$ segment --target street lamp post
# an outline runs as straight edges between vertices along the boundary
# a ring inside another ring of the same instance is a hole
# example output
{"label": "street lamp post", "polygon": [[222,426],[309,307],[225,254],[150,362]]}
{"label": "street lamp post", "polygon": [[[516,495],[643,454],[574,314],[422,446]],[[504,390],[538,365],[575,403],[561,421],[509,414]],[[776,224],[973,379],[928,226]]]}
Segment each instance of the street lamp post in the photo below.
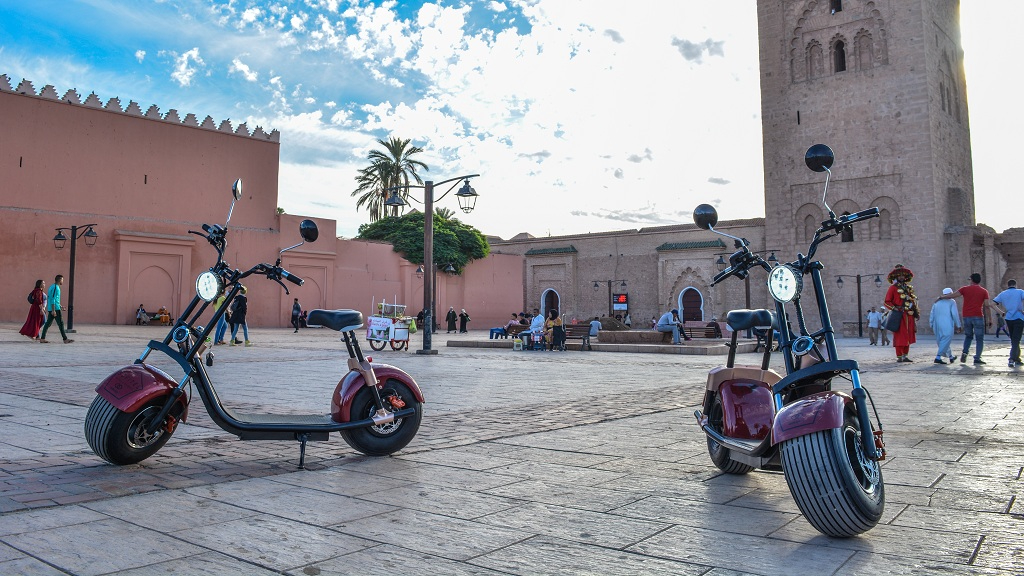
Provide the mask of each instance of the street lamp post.
{"label": "street lamp post", "polygon": [[56,250],[62,250],[68,239],[62,232],[66,230],[70,231],[71,248],[70,253],[68,310],[67,327],[66,332],[74,333],[73,325],[75,275],[76,259],[76,246],[78,238],[84,236],[86,245],[91,247],[96,243],[98,235],[93,229],[96,223],[83,225],[57,228],[57,234],[53,239]]}
{"label": "street lamp post", "polygon": [[[460,182],[465,181],[462,187],[456,194],[462,211],[469,214],[475,207],[476,199],[478,195],[469,183],[469,179],[480,175],[473,174],[456,177],[439,182],[425,181],[423,186],[424,192],[424,262],[434,267],[434,274],[424,275],[424,293],[425,323],[430,329],[424,331],[422,349],[417,351],[418,354],[437,354],[437,351],[432,349],[432,335],[434,308],[436,267],[433,261],[433,219],[434,191],[435,187],[452,182],[456,183],[436,200],[441,201]],[[406,202],[397,194],[397,190],[404,188],[421,187],[417,185],[405,185],[388,188],[392,193],[384,204],[389,207],[396,207],[405,206]]]}
{"label": "street lamp post", "polygon": [[620,287],[624,289],[627,287],[626,280],[622,279],[614,279],[610,280],[593,280],[593,287],[596,291],[601,283],[606,283],[608,290],[608,317],[614,317],[614,304],[612,294],[612,284],[616,282],[621,282]]}
{"label": "street lamp post", "polygon": [[871,274],[841,275],[837,275],[837,287],[842,290],[844,284],[843,277],[852,277],[856,279],[857,293],[858,325],[858,333],[859,337],[863,337],[863,325],[862,296],[861,289],[863,276],[876,275],[874,282],[877,289],[882,286],[882,281],[880,277],[880,273],[869,273]]}

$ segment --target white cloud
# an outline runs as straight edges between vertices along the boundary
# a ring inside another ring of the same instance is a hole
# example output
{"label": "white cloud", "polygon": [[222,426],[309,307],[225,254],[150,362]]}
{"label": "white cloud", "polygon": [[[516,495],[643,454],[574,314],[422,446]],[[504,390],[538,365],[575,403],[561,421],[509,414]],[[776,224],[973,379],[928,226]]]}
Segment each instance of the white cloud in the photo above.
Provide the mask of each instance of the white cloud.
{"label": "white cloud", "polygon": [[146,55],[146,51],[142,50],[137,50],[135,53],[135,57],[138,62],[141,63],[144,61]]}
{"label": "white cloud", "polygon": [[228,73],[240,73],[248,82],[256,82],[258,78],[258,74],[240,60],[237,58],[233,60]]}
{"label": "white cloud", "polygon": [[175,65],[171,77],[182,87],[190,86],[193,78],[201,66],[206,65],[200,56],[198,47],[194,47],[180,56],[172,52],[171,54],[174,59]]}

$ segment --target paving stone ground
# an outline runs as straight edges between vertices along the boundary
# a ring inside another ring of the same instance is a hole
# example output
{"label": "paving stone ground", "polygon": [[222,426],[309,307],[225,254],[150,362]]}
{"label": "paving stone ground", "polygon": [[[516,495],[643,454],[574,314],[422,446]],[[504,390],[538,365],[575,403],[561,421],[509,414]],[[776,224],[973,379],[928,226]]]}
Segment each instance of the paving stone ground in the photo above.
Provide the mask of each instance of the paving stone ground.
{"label": "paving stone ground", "polygon": [[[487,340],[487,330],[456,336],[434,335],[435,357],[388,350],[369,355],[407,370],[422,386],[427,398],[422,429],[407,449],[389,458],[360,457],[338,437],[308,445],[306,470],[297,470],[298,445],[290,442],[242,442],[213,425],[196,397],[189,420],[157,455],[138,465],[115,468],[91,453],[81,433],[85,414],[100,379],[138,356],[146,340],[164,335],[158,327],[79,325],[75,344],[35,344],[17,334],[18,325],[0,324],[0,574],[365,574],[370,568],[395,574],[620,574],[767,575],[954,574],[1007,575],[1024,573],[1024,508],[1021,502],[1024,441],[1021,370],[1006,368],[1007,341],[988,338],[984,366],[932,364],[933,341],[924,336],[912,350],[913,364],[896,364],[891,348],[868,347],[864,340],[842,339],[839,347],[861,363],[863,380],[879,407],[890,456],[883,466],[888,503],[881,524],[863,536],[842,540],[820,536],[800,515],[780,473],[722,474],[710,463],[703,435],[693,421],[708,369],[723,361],[719,356],[606,352],[515,352],[505,349],[446,346],[449,340]],[[224,403],[243,412],[327,413],[333,388],[344,371],[344,347],[330,330],[253,329],[254,347],[218,347],[212,374]]]}

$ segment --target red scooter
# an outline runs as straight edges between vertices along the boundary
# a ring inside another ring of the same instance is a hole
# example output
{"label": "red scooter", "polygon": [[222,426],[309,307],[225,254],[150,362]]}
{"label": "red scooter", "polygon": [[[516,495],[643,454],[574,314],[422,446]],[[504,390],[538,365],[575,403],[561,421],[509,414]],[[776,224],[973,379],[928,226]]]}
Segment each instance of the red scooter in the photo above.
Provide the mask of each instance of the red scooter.
{"label": "red scooter", "polygon": [[[719,219],[713,206],[699,205],[693,215],[698,226],[734,240],[738,250],[730,256],[730,266],[714,277],[712,286],[731,276],[745,279],[752,268],[760,267],[768,273],[768,289],[775,302],[775,310],[735,310],[728,313],[726,322],[733,330],[727,364],[709,372],[702,409],[694,414],[706,437],[711,461],[726,474],[745,474],[756,468],[782,471],[794,500],[808,522],[824,535],[847,538],[864,532],[877,525],[884,508],[884,485],[879,461],[885,458],[884,440],[877,412],[872,405],[877,431],[869,416],[867,391],[861,384],[858,362],[839,358],[821,278],[822,263],[813,259],[819,243],[840,234],[854,223],[879,216],[877,207],[839,217],[825,204],[829,217],[815,233],[806,256],[798,254],[795,261],[774,267],[749,249],[746,240],[713,230]],[[767,342],[760,366],[735,366],[738,333],[750,329],[765,329]],[[809,333],[801,304],[805,276],[810,276],[822,328]],[[811,170],[827,172],[825,191],[834,157],[828,146],[814,145],[805,154],[805,162]],[[778,332],[779,348],[785,363],[786,377],[769,369],[773,345],[773,329]],[[801,335],[791,334],[786,308],[792,304]],[[833,382],[846,380],[852,385],[850,393],[833,390]]]}
{"label": "red scooter", "polygon": [[[300,444],[299,468],[303,468],[307,440],[328,440],[330,432],[338,432],[353,449],[371,456],[388,455],[405,447],[417,433],[422,417],[423,394],[413,377],[394,366],[372,363],[363,357],[355,334],[363,325],[362,313],[352,310],[312,310],[307,317],[308,323],[339,331],[348,351],[348,371],[333,389],[330,413],[293,415],[238,413],[222,404],[201,358],[206,352],[206,365],[213,366],[214,354],[207,351],[216,325],[242,289],[242,280],[258,274],[276,282],[289,292],[282,279],[301,286],[304,281],[281,268],[280,254],[275,264],[260,263],[243,272],[223,261],[228,227],[235,203],[241,197],[242,185],[239,179],[232,188],[233,198],[225,226],[203,224],[203,232],[189,231],[206,239],[218,251],[217,263],[196,278],[196,295],[162,341],[151,340],[135,363],[120,369],[103,380],[85,418],[85,438],[98,457],[116,465],[136,464],[154,454],[168,441],[180,422],[187,420],[190,396],[185,390],[194,384],[211,419],[220,427],[244,440],[297,440]],[[178,364],[185,374],[178,381],[145,361],[153,351],[163,353]],[[302,242],[281,250],[281,254],[318,238],[316,223],[306,219],[299,225]],[[224,303],[216,310],[205,328],[197,323],[213,301],[225,293]]]}

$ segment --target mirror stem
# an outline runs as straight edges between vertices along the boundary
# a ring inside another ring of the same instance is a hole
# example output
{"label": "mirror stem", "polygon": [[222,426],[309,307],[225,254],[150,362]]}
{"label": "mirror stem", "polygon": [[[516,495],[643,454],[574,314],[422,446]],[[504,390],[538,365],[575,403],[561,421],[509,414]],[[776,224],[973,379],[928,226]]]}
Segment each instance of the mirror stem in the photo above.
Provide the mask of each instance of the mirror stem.
{"label": "mirror stem", "polygon": [[749,244],[744,239],[725,233],[715,229],[714,227],[709,225],[708,229],[714,233],[724,236],[728,237],[737,241],[740,246],[746,247]]}
{"label": "mirror stem", "polygon": [[825,167],[824,169],[826,173],[826,180],[823,193],[822,201],[828,212],[830,219],[835,219],[835,214],[827,203],[826,198],[828,184],[831,176],[831,172],[829,168]]}

